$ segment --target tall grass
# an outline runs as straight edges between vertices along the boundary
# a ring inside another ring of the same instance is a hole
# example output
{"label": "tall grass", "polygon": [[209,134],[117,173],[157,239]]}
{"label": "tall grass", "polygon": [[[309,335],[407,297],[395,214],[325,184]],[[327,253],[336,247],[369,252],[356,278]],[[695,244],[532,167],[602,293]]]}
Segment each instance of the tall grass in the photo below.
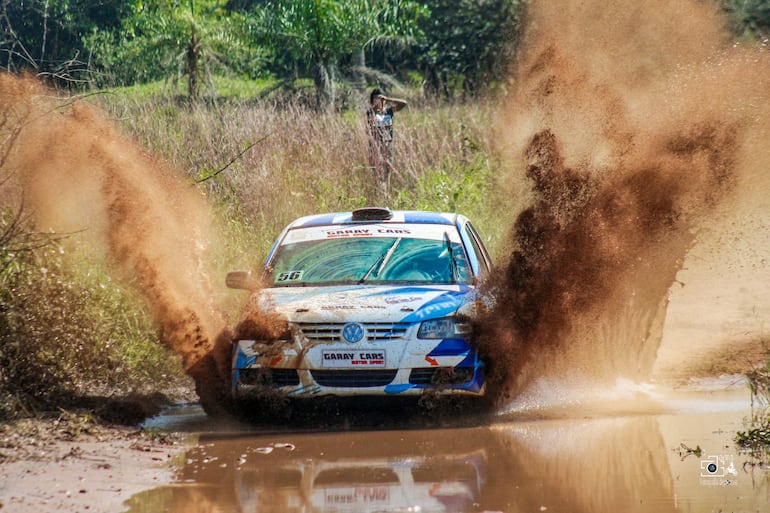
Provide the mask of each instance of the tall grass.
{"label": "tall grass", "polygon": [[113,95],[101,99],[106,110],[142,145],[166,159],[188,176],[192,185],[204,190],[214,207],[229,249],[220,257],[234,266],[258,265],[281,228],[298,216],[316,213],[348,210],[367,205],[380,205],[398,209],[419,209],[460,212],[469,216],[485,236],[494,254],[505,234],[494,216],[499,163],[492,149],[493,106],[487,103],[410,106],[395,117],[394,173],[387,191],[379,187],[368,164],[364,108],[326,115],[292,104],[232,101],[219,105],[203,105],[193,108],[180,106],[171,101],[137,101]]}

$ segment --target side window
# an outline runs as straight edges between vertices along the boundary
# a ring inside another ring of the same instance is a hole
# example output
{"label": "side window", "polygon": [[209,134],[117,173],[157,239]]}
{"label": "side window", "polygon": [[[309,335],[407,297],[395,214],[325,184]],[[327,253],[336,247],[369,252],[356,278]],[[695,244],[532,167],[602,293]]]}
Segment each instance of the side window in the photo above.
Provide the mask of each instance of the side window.
{"label": "side window", "polygon": [[466,236],[470,241],[475,257],[479,264],[481,277],[485,275],[490,271],[490,259],[485,247],[484,247],[478,234],[473,227],[470,222],[465,224],[464,229],[466,233]]}

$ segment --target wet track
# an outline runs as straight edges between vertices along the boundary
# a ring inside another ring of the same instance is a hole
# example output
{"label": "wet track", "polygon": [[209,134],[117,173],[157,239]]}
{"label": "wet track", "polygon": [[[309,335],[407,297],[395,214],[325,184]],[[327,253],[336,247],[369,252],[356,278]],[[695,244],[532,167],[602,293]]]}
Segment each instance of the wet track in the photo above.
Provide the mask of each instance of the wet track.
{"label": "wet track", "polygon": [[[748,454],[739,452],[733,441],[736,431],[744,430],[751,411],[748,390],[742,384],[728,391],[716,382],[709,389],[659,393],[652,389],[610,402],[572,403],[559,409],[524,407],[495,416],[493,423],[466,421],[464,427],[446,425],[412,429],[399,428],[350,431],[273,430],[235,423],[227,425],[207,419],[197,408],[175,410],[148,422],[148,427],[189,431],[197,442],[179,464],[177,484],[138,494],[130,502],[130,512],[382,512],[564,511],[569,512],[702,512],[723,511],[770,512],[770,475]],[[700,456],[687,450],[701,448]]]}

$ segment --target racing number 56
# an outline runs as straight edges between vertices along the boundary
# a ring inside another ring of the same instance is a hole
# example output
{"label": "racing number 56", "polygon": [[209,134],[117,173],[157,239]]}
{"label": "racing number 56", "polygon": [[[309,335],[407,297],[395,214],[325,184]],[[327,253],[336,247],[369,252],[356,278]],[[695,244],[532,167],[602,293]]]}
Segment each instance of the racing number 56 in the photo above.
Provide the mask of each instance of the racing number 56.
{"label": "racing number 56", "polygon": [[294,281],[301,279],[303,271],[296,270],[294,271],[290,271],[282,273],[278,276],[277,282]]}

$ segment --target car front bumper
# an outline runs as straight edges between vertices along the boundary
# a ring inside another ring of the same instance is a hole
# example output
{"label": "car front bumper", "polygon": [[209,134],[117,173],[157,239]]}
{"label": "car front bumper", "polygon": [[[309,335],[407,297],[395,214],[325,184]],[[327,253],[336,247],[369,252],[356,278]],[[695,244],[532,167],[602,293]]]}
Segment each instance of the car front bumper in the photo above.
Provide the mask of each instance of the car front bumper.
{"label": "car front bumper", "polygon": [[269,344],[242,339],[234,345],[232,373],[232,391],[235,398],[247,397],[267,392],[278,392],[291,397],[334,396],[418,396],[423,394],[484,396],[485,391],[484,364],[465,339],[425,340],[417,339],[386,344],[363,343],[355,345],[334,343],[303,344],[296,339],[292,341],[276,341]]}

